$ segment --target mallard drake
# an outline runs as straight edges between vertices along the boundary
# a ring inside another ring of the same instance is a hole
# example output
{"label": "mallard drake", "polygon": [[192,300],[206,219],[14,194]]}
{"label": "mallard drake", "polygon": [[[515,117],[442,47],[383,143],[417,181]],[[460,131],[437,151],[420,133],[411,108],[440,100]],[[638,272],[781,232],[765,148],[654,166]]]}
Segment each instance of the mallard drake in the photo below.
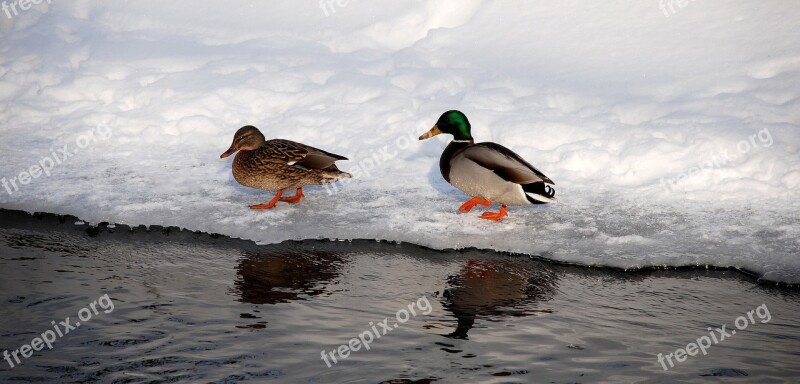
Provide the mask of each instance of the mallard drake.
{"label": "mallard drake", "polygon": [[454,139],[444,150],[440,159],[440,171],[445,180],[473,198],[459,207],[460,212],[468,212],[477,205],[488,206],[494,202],[501,203],[500,212],[484,212],[480,218],[498,221],[507,215],[507,206],[514,205],[540,204],[554,202],[555,190],[547,184],[555,183],[537,169],[514,152],[498,144],[490,142],[475,143],[471,134],[471,126],[465,114],[459,111],[451,110],[443,114],[432,128],[418,139],[423,140],[444,133],[453,135]]}
{"label": "mallard drake", "polygon": [[[310,185],[322,185],[352,177],[348,173],[340,171],[334,163],[338,160],[348,160],[347,158],[296,142],[280,139],[266,140],[264,135],[255,127],[249,125],[241,128],[235,133],[232,145],[219,158],[226,158],[239,150],[232,163],[232,173],[237,182],[247,187],[276,192],[274,198],[266,204],[260,204],[249,206],[253,209],[271,209],[280,201],[296,204],[303,198],[302,187]],[[295,196],[281,198],[283,191],[289,189],[296,189]]]}

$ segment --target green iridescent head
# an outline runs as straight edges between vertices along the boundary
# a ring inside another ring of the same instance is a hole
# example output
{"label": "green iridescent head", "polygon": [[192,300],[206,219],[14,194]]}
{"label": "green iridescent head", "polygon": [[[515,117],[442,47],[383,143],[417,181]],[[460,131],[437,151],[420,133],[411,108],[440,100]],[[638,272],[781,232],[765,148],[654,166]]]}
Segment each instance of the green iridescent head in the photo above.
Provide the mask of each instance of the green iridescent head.
{"label": "green iridescent head", "polygon": [[453,135],[455,140],[472,140],[471,131],[471,126],[465,114],[456,110],[453,110],[443,113],[431,130],[419,137],[419,139],[422,140],[444,133]]}

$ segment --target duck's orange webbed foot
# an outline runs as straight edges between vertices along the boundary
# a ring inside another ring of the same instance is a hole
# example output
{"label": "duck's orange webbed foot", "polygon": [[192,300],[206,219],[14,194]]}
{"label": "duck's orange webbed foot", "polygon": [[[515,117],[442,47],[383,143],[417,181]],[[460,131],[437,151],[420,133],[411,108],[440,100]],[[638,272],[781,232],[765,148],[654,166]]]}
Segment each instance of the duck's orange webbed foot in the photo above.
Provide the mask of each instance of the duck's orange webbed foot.
{"label": "duck's orange webbed foot", "polygon": [[302,192],[302,187],[296,190],[296,192],[295,196],[288,197],[284,197],[279,199],[280,201],[285,202],[292,204],[296,204],[305,196]]}
{"label": "duck's orange webbed foot", "polygon": [[477,205],[487,206],[491,205],[491,201],[487,200],[485,200],[475,197],[473,197],[473,198],[463,204],[459,207],[459,211],[462,212],[470,212],[472,208],[473,208]]}
{"label": "duck's orange webbed foot", "polygon": [[500,212],[484,212],[480,217],[484,219],[496,221],[500,221],[503,217],[507,216],[507,209],[506,205],[501,205],[501,207]]}
{"label": "duck's orange webbed foot", "polygon": [[274,208],[278,201],[281,200],[282,191],[278,191],[273,199],[268,202],[269,203],[263,204],[251,205],[250,208],[252,209],[259,210],[263,210],[270,209]]}

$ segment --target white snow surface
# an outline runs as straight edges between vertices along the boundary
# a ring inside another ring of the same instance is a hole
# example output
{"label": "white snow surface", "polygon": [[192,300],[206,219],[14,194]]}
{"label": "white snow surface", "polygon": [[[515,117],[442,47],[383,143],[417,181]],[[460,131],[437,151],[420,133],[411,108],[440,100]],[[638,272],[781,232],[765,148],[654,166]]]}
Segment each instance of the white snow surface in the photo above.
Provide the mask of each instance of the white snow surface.
{"label": "white snow surface", "polygon": [[[330,2],[288,1],[193,0],[116,2],[55,0],[0,17],[0,152],[0,178],[16,178],[17,188],[0,186],[0,207],[75,215],[92,222],[177,226],[268,243],[306,238],[379,239],[409,242],[440,249],[474,247],[538,255],[561,261],[625,268],[656,266],[733,266],[754,272],[766,280],[800,284],[800,222],[797,215],[800,185],[800,7],[795,1],[689,1],[683,8],[671,1],[616,1],[383,0]],[[555,181],[558,204],[509,208],[510,216],[498,224],[479,219],[482,206],[465,215],[456,210],[467,197],[442,180],[437,159],[449,138],[416,140],[448,109],[461,109],[470,119],[476,141],[495,141],[519,153]],[[306,198],[297,206],[282,204],[272,211],[251,211],[247,205],[266,202],[272,195],[237,185],[230,172],[231,159],[220,159],[238,128],[251,123],[271,138],[292,139],[351,158],[338,164],[358,176],[331,195],[325,188],[306,188]],[[66,146],[73,156],[23,185],[19,176]]]}

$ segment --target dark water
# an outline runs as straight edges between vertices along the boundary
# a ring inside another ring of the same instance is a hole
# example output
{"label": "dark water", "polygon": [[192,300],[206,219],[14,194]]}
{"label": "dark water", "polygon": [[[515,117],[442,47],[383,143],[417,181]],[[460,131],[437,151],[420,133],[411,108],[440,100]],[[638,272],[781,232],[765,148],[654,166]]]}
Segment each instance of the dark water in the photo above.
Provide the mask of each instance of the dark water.
{"label": "dark water", "polygon": [[[82,314],[88,320],[28,358],[20,356],[21,366],[0,361],[0,382],[117,383],[339,383],[428,383],[493,382],[497,383],[694,382],[776,383],[800,381],[800,294],[797,289],[762,285],[737,272],[700,270],[627,272],[555,265],[541,260],[482,251],[440,252],[413,246],[362,241],[350,242],[306,241],[263,246],[223,237],[158,228],[97,228],[74,224],[76,219],[2,211],[0,217],[0,351],[19,349],[69,317],[72,327]],[[673,353],[725,323],[729,334],[742,315],[748,327],[733,334],[665,372],[656,355]],[[338,361],[329,368],[321,355],[355,339],[352,350],[334,354]]]}

